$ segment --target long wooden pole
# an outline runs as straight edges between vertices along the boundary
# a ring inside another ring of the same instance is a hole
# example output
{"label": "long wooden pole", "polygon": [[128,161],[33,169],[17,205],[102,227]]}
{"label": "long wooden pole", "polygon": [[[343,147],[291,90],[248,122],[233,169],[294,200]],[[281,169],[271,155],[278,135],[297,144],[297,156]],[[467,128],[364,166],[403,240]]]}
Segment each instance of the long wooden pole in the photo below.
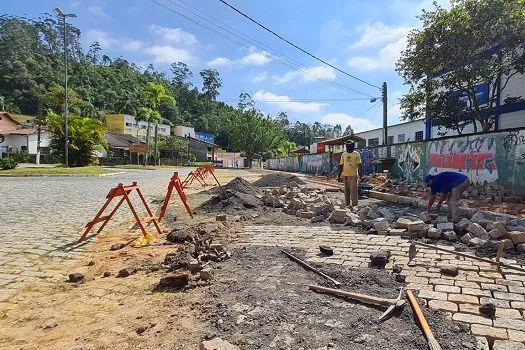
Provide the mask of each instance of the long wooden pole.
{"label": "long wooden pole", "polygon": [[415,244],[440,251],[441,251],[456,255],[469,258],[476,260],[481,261],[502,267],[515,270],[522,272],[525,272],[525,269],[517,266],[511,265],[507,263],[499,261],[495,261],[485,258],[479,257],[469,254],[460,252],[452,251],[447,249],[424,243],[420,242],[414,241]]}

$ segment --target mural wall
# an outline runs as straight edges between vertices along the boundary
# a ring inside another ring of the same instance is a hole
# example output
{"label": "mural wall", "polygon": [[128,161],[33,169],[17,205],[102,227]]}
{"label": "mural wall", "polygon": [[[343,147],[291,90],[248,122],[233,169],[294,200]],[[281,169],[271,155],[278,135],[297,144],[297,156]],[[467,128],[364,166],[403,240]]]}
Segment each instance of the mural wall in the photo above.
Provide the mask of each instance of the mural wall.
{"label": "mural wall", "polygon": [[[415,142],[357,150],[361,156],[364,171],[367,176],[376,170],[376,160],[394,157],[395,161],[383,166],[393,177],[411,181],[422,180],[425,175],[439,173],[445,171],[453,171],[465,174],[474,184],[497,183],[520,194],[525,196],[525,129],[478,135],[474,135],[444,138],[420,142]],[[271,169],[318,174],[331,174],[336,177],[340,157],[339,153],[322,153],[320,154],[311,154],[295,157],[267,160],[267,168]]]}

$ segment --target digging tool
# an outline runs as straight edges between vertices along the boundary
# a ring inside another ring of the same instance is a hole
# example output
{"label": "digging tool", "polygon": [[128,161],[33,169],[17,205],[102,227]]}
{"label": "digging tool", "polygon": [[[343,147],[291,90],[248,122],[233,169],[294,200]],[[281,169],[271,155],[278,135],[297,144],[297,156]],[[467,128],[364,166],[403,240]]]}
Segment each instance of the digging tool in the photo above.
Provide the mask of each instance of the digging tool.
{"label": "digging tool", "polygon": [[302,260],[291,254],[283,250],[281,251],[291,259],[299,264],[308,270],[312,271],[328,280],[336,286],[338,287],[342,284],[341,283],[322,272],[308,264]]}
{"label": "digging tool", "polygon": [[378,318],[379,323],[387,318],[392,314],[394,310],[398,310],[403,308],[407,301],[401,298],[403,292],[403,288],[401,287],[398,297],[395,299],[389,299],[372,296],[364,294],[357,293],[336,289],[313,285],[309,285],[309,289],[313,290],[313,291],[331,294],[359,301],[359,302],[381,306],[388,306],[387,310]]}
{"label": "digging tool", "polygon": [[485,258],[475,256],[470,254],[454,251],[449,250],[444,248],[437,247],[437,246],[420,242],[414,242],[415,244],[440,251],[446,252],[451,254],[455,254],[456,256],[460,256],[476,260],[481,261],[494,265],[498,265],[499,268],[504,267],[508,269],[517,270],[515,271],[525,272],[525,269],[520,267],[516,266],[500,261],[496,261]]}
{"label": "digging tool", "polygon": [[430,350],[441,350],[442,348],[434,337],[430,328],[414,296],[410,290],[407,290],[407,297],[416,315],[425,336]]}

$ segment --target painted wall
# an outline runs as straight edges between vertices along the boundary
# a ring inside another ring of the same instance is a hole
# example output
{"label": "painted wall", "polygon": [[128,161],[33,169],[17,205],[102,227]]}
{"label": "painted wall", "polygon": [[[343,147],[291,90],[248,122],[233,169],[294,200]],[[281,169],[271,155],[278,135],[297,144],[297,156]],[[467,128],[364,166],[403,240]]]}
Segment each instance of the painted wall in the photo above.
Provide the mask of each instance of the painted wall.
{"label": "painted wall", "polygon": [[[357,150],[361,155],[364,172],[368,175],[377,170],[375,160],[385,158],[389,150],[391,157],[396,159],[390,164],[383,164],[381,169],[387,170],[393,177],[413,181],[421,180],[429,173],[435,174],[445,171],[453,171],[465,174],[474,184],[496,183],[516,192],[521,195],[525,195],[525,135],[525,129],[519,129],[481,135],[474,135],[436,139],[422,142],[413,142],[388,146],[383,146]],[[311,173],[333,173],[337,170],[340,153],[322,153],[289,158],[271,159],[267,161],[267,167],[271,169]]]}

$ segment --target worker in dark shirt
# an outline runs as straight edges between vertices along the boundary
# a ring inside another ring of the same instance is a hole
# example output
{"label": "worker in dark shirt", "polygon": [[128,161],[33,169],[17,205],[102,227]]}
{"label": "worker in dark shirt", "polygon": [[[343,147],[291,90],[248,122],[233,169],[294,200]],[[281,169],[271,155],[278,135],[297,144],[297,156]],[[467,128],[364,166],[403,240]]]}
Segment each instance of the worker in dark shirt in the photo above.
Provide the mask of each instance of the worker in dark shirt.
{"label": "worker in dark shirt", "polygon": [[427,175],[425,178],[425,182],[431,189],[431,196],[428,203],[427,210],[430,211],[434,203],[437,192],[443,194],[438,204],[438,209],[439,211],[445,198],[449,197],[448,208],[448,220],[454,222],[458,221],[459,200],[461,199],[463,193],[470,185],[470,181],[467,176],[460,173],[452,172],[443,172],[436,175]]}

